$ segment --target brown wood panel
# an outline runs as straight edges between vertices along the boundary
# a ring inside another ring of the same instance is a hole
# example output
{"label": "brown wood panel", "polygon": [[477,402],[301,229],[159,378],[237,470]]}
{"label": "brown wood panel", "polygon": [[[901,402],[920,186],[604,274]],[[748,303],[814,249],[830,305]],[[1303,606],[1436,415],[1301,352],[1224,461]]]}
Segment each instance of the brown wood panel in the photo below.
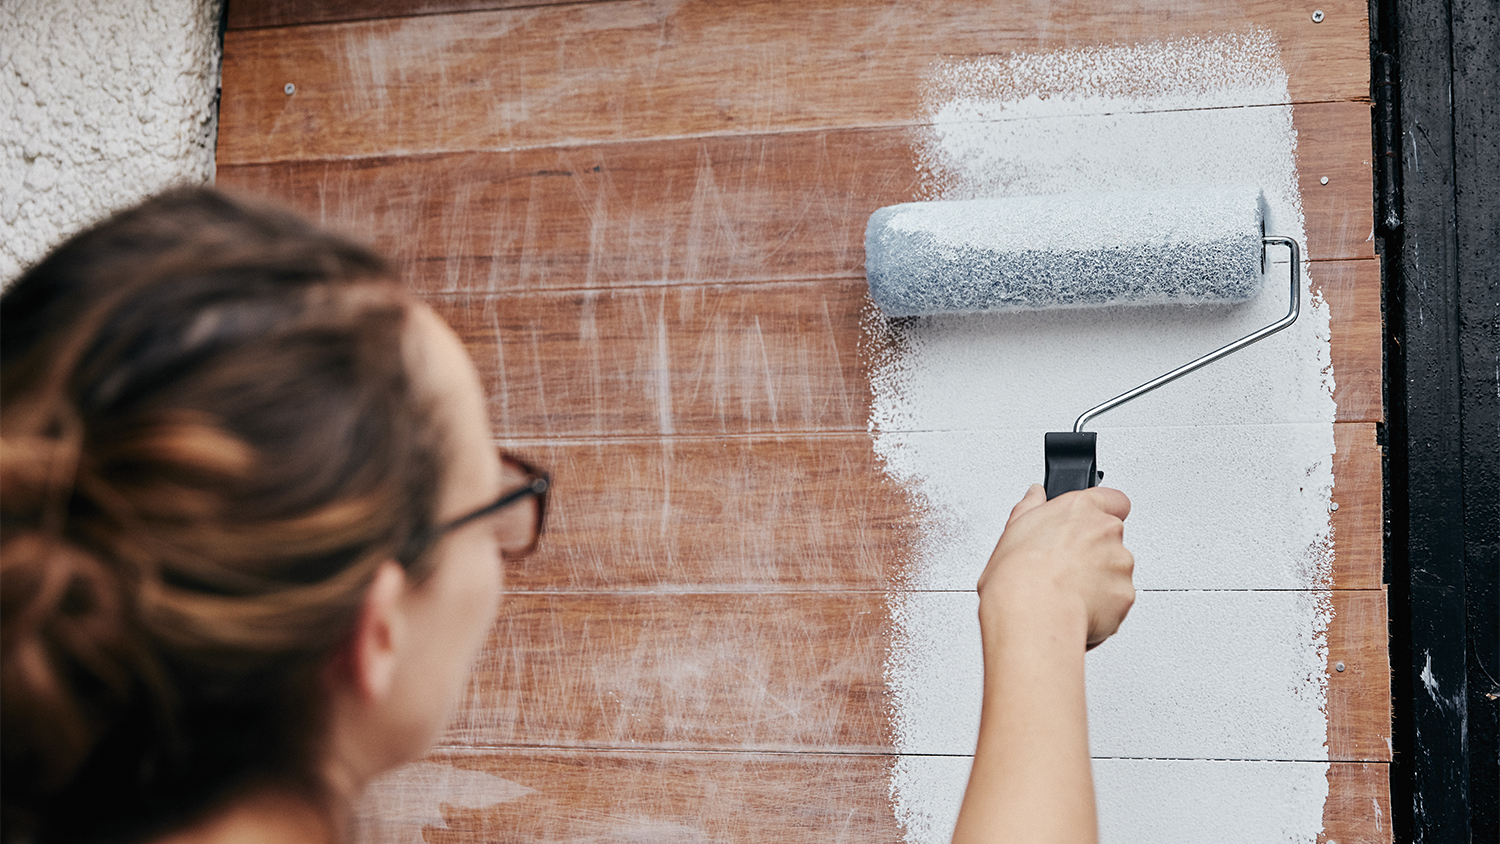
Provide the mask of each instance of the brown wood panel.
{"label": "brown wood panel", "polygon": [[[917,531],[915,510],[900,488],[885,479],[865,432],[831,435],[716,438],[654,438],[583,441],[530,440],[506,443],[551,469],[557,484],[545,541],[538,553],[507,568],[507,587],[515,591],[680,590],[882,590],[901,581],[900,566]],[[1380,589],[1382,575],[1380,453],[1371,423],[1335,425],[1335,499],[1341,506],[1332,515],[1335,540],[1334,587],[1338,589]]]}
{"label": "brown wood panel", "polygon": [[1321,295],[1330,307],[1330,350],[1335,384],[1334,397],[1337,407],[1337,419],[1342,422],[1378,422],[1384,419],[1383,390],[1383,321],[1381,309],[1382,285],[1378,260],[1317,262],[1310,270],[1311,286],[1315,295]]}
{"label": "brown wood panel", "polygon": [[[488,390],[492,417],[498,437],[599,437],[853,431],[866,430],[870,396],[867,372],[868,338],[861,324],[871,308],[863,280],[662,288],[482,296],[428,297],[464,340]],[[1342,283],[1325,285],[1334,340],[1335,391],[1338,420],[1368,418],[1380,395],[1380,346],[1358,333],[1362,290]],[[1335,262],[1328,274],[1341,282],[1347,277]]]}
{"label": "brown wood panel", "polygon": [[479,367],[499,437],[741,434],[786,431],[866,431],[870,392],[861,353],[861,317],[869,303],[864,281],[838,280],[821,283],[644,288],[503,296],[430,298],[438,311],[454,326]]}
{"label": "brown wood panel", "polygon": [[1324,830],[1317,839],[1320,844],[1391,844],[1393,836],[1390,794],[1390,765],[1383,763],[1336,763],[1331,765],[1328,774],[1329,794],[1324,806]]}
{"label": "brown wood panel", "polygon": [[[908,129],[878,129],[672,140],[517,151],[229,166],[220,158],[219,186],[280,199],[326,225],[348,231],[390,255],[414,289],[428,293],[590,288],[690,282],[734,282],[863,276],[863,238],[868,215],[881,206],[914,199],[919,188]],[[1298,106],[1299,168],[1306,205],[1306,253],[1314,260],[1372,257],[1369,108],[1356,102]],[[1318,184],[1321,173],[1335,175],[1327,187]]]}
{"label": "brown wood panel", "polygon": [[225,26],[230,30],[261,28],[410,16],[520,8],[588,2],[609,2],[613,0],[565,0],[558,2],[543,0],[228,0]]}
{"label": "brown wood panel", "polygon": [[876,10],[857,0],[803,0],[797,3],[653,2],[639,0],[232,32],[225,34],[218,161],[230,163],[518,148],[566,143],[858,126],[909,125],[920,119],[922,87],[935,61],[959,57],[1138,42],[1260,29],[1274,33],[1289,75],[1292,102],[1356,101],[1368,99],[1368,35],[1365,5],[1357,0],[1327,0],[1325,21],[1315,25],[1306,9],[1275,0],[1183,0],[1170,6],[1108,10],[1089,0],[1062,0],[1015,15],[990,0],[913,0]]}
{"label": "brown wood panel", "polygon": [[[858,842],[895,844],[902,840],[888,792],[894,756],[855,754],[790,754],[540,750],[507,748],[478,752],[439,750],[429,757],[432,763],[499,778],[529,790],[515,798],[475,808],[436,798],[421,811],[362,806],[362,829],[373,842],[423,840],[432,844],[570,842],[661,842],[698,841],[795,844]],[[1386,763],[1336,762],[1329,766],[1330,797],[1325,806],[1322,841],[1326,844],[1390,844],[1389,772]]]}
{"label": "brown wood panel", "polygon": [[[886,594],[874,592],[802,593],[648,593],[508,594],[491,639],[473,673],[466,706],[445,735],[444,745],[698,750],[888,752],[891,748],[889,700],[882,670],[891,635]],[[1328,697],[1329,756],[1336,760],[1380,761],[1389,759],[1388,687],[1372,682],[1350,682]],[[1373,677],[1384,663],[1386,633],[1381,592],[1335,591],[1329,634],[1330,650],[1359,663]]]}
{"label": "brown wood panel", "polygon": [[[1390,667],[1388,649],[1386,594],[1382,589],[1335,593],[1335,621],[1328,629],[1328,747],[1340,749],[1335,758],[1388,762],[1392,759],[1390,721]],[[1345,665],[1342,673],[1336,669],[1339,663]]]}
{"label": "brown wood panel", "polygon": [[1341,589],[1383,589],[1383,451],[1376,441],[1376,425],[1372,423],[1341,423],[1334,426],[1335,451],[1333,500],[1339,508],[1330,514],[1335,546],[1334,586]]}
{"label": "brown wood panel", "polygon": [[447,732],[445,744],[676,749],[889,751],[883,661],[889,634],[883,593],[793,593],[787,594],[511,594],[505,598],[495,630],[472,674],[467,706]]}
{"label": "brown wood panel", "polygon": [[736,591],[881,590],[900,579],[899,564],[917,533],[918,519],[904,491],[884,477],[867,433],[831,435],[716,438],[657,438],[589,442],[521,441],[515,448],[550,468],[556,485],[544,544],[535,555],[507,566],[506,587],[517,591],[678,590],[695,588]]}
{"label": "brown wood panel", "polygon": [[483,808],[443,805],[440,818],[407,826],[405,834],[368,835],[374,842],[424,840],[432,844],[468,842],[599,842],[603,844],[685,844],[691,842],[814,844],[898,842],[902,840],[887,791],[894,756],[836,754],[683,753],[504,749],[478,754],[440,750],[431,757],[435,763],[490,774],[532,790],[522,797]]}

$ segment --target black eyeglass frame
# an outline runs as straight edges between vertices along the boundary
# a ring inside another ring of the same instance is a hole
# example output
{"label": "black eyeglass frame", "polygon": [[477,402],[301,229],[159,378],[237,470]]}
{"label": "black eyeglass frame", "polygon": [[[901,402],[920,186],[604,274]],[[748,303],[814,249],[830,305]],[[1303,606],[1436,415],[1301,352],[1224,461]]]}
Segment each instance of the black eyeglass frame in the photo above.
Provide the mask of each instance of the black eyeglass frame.
{"label": "black eyeglass frame", "polygon": [[547,498],[551,483],[549,473],[511,455],[502,453],[502,462],[509,463],[522,470],[530,479],[525,485],[504,493],[494,501],[447,522],[430,528],[413,536],[398,558],[409,564],[413,562],[449,533],[461,527],[505,508],[529,496],[537,498],[537,513],[536,524],[530,544],[518,552],[501,553],[506,560],[520,559],[534,552],[540,541],[544,529]]}

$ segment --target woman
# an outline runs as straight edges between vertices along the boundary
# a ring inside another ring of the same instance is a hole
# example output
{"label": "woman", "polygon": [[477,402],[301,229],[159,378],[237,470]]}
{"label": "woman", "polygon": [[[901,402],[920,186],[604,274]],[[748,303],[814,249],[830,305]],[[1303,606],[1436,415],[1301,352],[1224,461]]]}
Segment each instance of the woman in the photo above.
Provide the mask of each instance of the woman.
{"label": "woman", "polygon": [[[353,802],[373,777],[426,751],[450,714],[472,661],[495,617],[504,561],[530,553],[541,534],[547,475],[493,449],[478,376],[457,338],[432,311],[406,295],[378,256],[282,213],[237,202],[208,190],[179,190],[157,197],[67,242],[0,298],[0,435],[0,544],[0,707],[5,841],[339,841]],[[1093,824],[1082,694],[1082,651],[1113,633],[1130,604],[1130,557],[1119,541],[1128,503],[1117,491],[1094,490],[1042,504],[1036,488],[1018,506],[980,584],[988,682],[980,745],[958,835],[987,835],[1050,815],[1040,834],[1085,841]]]}

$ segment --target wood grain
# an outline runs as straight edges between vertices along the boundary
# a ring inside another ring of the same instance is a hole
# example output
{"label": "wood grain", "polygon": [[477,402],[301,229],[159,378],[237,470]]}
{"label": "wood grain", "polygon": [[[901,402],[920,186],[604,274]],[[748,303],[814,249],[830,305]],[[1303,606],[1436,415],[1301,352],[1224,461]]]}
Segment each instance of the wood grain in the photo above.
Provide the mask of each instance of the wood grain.
{"label": "wood grain", "polygon": [[[892,844],[904,840],[892,809],[888,785],[895,756],[869,754],[766,754],[597,750],[583,751],[508,748],[483,751],[439,750],[427,759],[432,766],[491,777],[520,793],[477,799],[473,806],[449,795],[432,794],[420,802],[411,797],[423,792],[419,770],[403,781],[399,772],[392,782],[393,793],[406,797],[405,805],[368,801],[360,807],[360,840],[372,844],[421,840],[439,844],[475,841],[536,844],[582,841],[622,844],[688,841],[805,844],[844,842]],[[1390,844],[1388,764],[1335,761],[1327,772],[1330,789],[1320,843]],[[1181,762],[1136,762],[1141,776]],[[1193,804],[1163,808],[1189,812],[1214,810]],[[951,766],[961,772],[968,760],[956,759]]]}
{"label": "wood grain", "polygon": [[[325,225],[350,232],[390,255],[413,288],[429,294],[824,278],[862,278],[864,228],[870,213],[881,206],[917,198],[919,188],[908,129],[859,130],[687,139],[519,151],[231,166],[220,160],[219,186],[277,198]],[[1306,255],[1315,260],[1373,257],[1369,177],[1369,113],[1365,105],[1339,102],[1296,108],[1303,197],[1319,192],[1306,211]],[[1323,172],[1338,176],[1327,188],[1317,183]]]}
{"label": "wood grain", "polygon": [[551,469],[556,486],[544,542],[537,553],[508,567],[506,586],[515,591],[633,591],[707,589],[727,591],[788,591],[882,590],[900,579],[900,566],[917,534],[917,515],[904,490],[885,479],[866,433],[700,439],[678,437],[572,442],[530,440],[506,444]]}
{"label": "wood grain", "polygon": [[[560,3],[543,0],[228,0],[226,15],[226,29],[233,30],[385,18],[556,5]],[[567,0],[572,3],[587,2],[591,0]],[[612,0],[592,0],[599,3]]]}
{"label": "wood grain", "polygon": [[1333,396],[1337,405],[1337,419],[1342,422],[1379,422],[1384,420],[1383,387],[1383,321],[1381,307],[1382,287],[1378,260],[1317,262],[1310,270],[1311,287],[1315,294],[1323,297],[1330,307],[1330,349],[1335,385]]}
{"label": "wood grain", "polygon": [[[884,679],[884,663],[891,639],[890,597],[883,593],[661,593],[649,594],[587,593],[507,595],[492,638],[473,673],[466,706],[444,737],[445,745],[472,747],[513,746],[679,750],[891,752],[891,702]],[[1350,682],[1328,698],[1329,756],[1336,760],[1389,760],[1388,690],[1376,683]],[[1334,614],[1328,633],[1330,649],[1374,676],[1383,665],[1386,634],[1381,593],[1372,591],[1331,592]],[[1156,746],[1149,724],[1138,735],[1113,737],[1127,750]],[[1197,641],[1213,638],[1217,631],[1193,630],[1180,633]],[[1227,686],[1222,691],[1238,700],[1248,691]],[[1164,593],[1176,601],[1192,601],[1191,593]],[[1188,707],[1218,706],[1212,702],[1181,700]],[[1158,693],[1172,697],[1169,676]]]}
{"label": "wood grain", "polygon": [[[1386,594],[1382,589],[1336,593],[1336,622],[1330,625],[1328,633],[1328,709],[1329,715],[1328,738],[1329,748],[1340,748],[1339,758],[1385,761],[1392,759],[1390,720],[1390,668],[1388,647]],[[1339,663],[1344,665],[1344,671],[1336,670]]]}
{"label": "wood grain", "polygon": [[[509,567],[506,586],[515,591],[639,591],[660,590],[783,591],[882,590],[901,579],[917,531],[918,512],[903,490],[885,479],[866,433],[849,434],[695,438],[679,437],[573,441],[539,439],[504,442],[552,471],[556,484],[546,538],[538,553]],[[1381,536],[1381,458],[1372,423],[1335,425],[1335,499],[1341,506],[1331,516],[1335,539],[1333,586],[1338,589],[1380,589],[1382,581]]]}
{"label": "wood grain", "polygon": [[[862,280],[786,284],[653,288],[615,291],[428,298],[465,341],[486,385],[495,430],[500,437],[598,437],[864,431],[868,421],[870,393],[867,369],[873,343],[862,324],[871,308]],[[1361,338],[1333,347],[1339,420],[1378,418],[1381,361],[1379,345]],[[1335,340],[1360,330],[1345,321],[1359,318],[1360,289],[1325,286]]]}
{"label": "wood grain", "polygon": [[1369,97],[1366,9],[1357,0],[1332,0],[1323,23],[1315,25],[1304,10],[1265,0],[1230,5],[1214,0],[1186,0],[1168,7],[1105,11],[1089,0],[1062,0],[1026,14],[999,14],[990,0],[913,0],[876,10],[856,0],[806,0],[793,4],[700,2],[661,4],[640,0],[389,19],[344,24],[230,32],[225,35],[218,161],[229,164],[321,158],[505,149],[598,141],[912,124],[920,119],[922,88],[935,60],[1108,44],[1125,44],[1257,29],[1273,32],[1290,79],[1290,102],[1362,101]]}
{"label": "wood grain", "polygon": [[477,841],[540,844],[547,842],[599,842],[603,844],[714,842],[777,842],[781,844],[829,844],[833,842],[899,842],[902,837],[890,804],[887,783],[894,756],[840,754],[681,753],[504,749],[478,754],[440,750],[431,757],[435,763],[481,772],[530,789],[518,799],[477,808],[433,800],[429,812],[439,817],[382,830],[369,803],[364,808],[362,841],[368,844],[422,840],[434,844]]}
{"label": "wood grain", "polygon": [[1324,829],[1317,839],[1320,844],[1390,844],[1393,840],[1390,788],[1390,765],[1381,763],[1330,764],[1328,775],[1329,795],[1324,807]]}
{"label": "wood grain", "polygon": [[1383,545],[1384,505],[1383,450],[1376,441],[1376,426],[1371,423],[1341,423],[1334,426],[1335,451],[1333,500],[1339,507],[1329,516],[1334,531],[1335,561],[1334,586],[1343,589],[1382,589],[1384,584]]}

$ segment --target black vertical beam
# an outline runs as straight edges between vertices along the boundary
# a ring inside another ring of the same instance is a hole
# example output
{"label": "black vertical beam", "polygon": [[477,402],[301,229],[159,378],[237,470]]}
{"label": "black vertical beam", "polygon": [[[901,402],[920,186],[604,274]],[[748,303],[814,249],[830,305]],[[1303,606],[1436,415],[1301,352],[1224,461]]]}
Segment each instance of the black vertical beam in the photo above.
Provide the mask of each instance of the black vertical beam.
{"label": "black vertical beam", "polygon": [[1495,679],[1500,670],[1500,198],[1500,36],[1500,0],[1457,0],[1452,9],[1455,196],[1463,469],[1465,582],[1467,619],[1468,757],[1471,841],[1495,844],[1500,837],[1500,684]]}
{"label": "black vertical beam", "polygon": [[1500,184],[1500,4],[1493,0],[1372,0],[1372,19],[1379,235],[1387,283],[1390,579],[1395,759],[1392,786],[1397,841],[1464,844],[1497,840],[1496,659],[1500,646],[1496,581],[1500,574]]}

